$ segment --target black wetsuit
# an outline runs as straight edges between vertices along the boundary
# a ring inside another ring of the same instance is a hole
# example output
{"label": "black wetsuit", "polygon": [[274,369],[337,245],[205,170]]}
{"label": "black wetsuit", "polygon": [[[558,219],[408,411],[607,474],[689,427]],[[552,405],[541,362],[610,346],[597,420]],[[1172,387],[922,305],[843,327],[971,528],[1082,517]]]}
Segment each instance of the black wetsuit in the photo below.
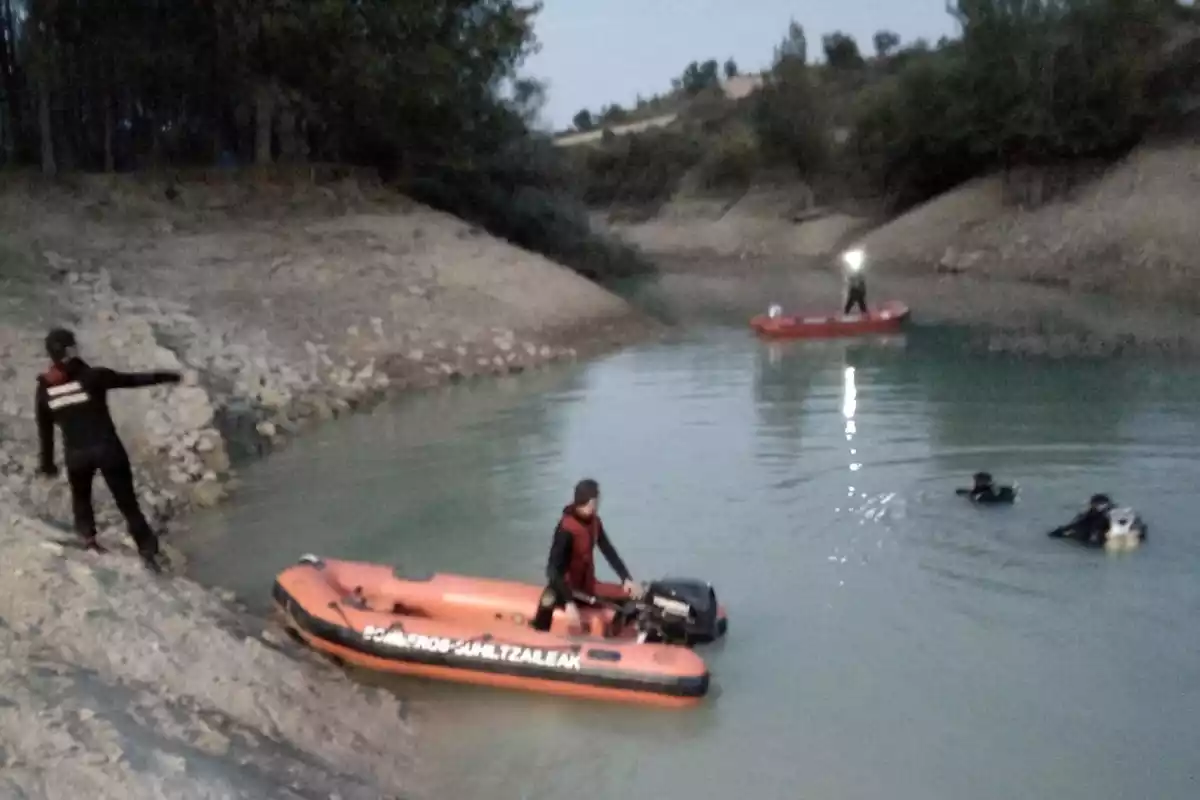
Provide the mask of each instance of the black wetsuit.
{"label": "black wetsuit", "polygon": [[1069,538],[1077,540],[1082,544],[1099,547],[1104,546],[1111,523],[1108,513],[1112,506],[1099,508],[1090,507],[1078,515],[1068,524],[1057,528],[1049,532],[1049,536],[1055,538]]}
{"label": "black wetsuit", "polygon": [[866,285],[865,280],[861,275],[855,274],[848,279],[848,285],[846,301],[844,307],[843,314],[849,314],[857,306],[860,311],[864,314],[868,313],[866,301]]}
{"label": "black wetsuit", "polygon": [[996,504],[1011,503],[1015,498],[1015,492],[1012,487],[1004,486],[987,485],[982,487],[976,486],[966,494],[972,502],[982,504]]}
{"label": "black wetsuit", "polygon": [[158,542],[139,506],[134,486],[131,464],[109,412],[106,395],[110,390],[179,382],[180,374],[172,372],[126,373],[90,366],[81,359],[73,358],[38,377],[36,393],[36,412],[40,443],[40,468],[44,475],[58,474],[54,459],[54,425],[61,427],[64,443],[64,459],[71,491],[75,529],[91,544],[97,535],[92,499],[92,486],[95,472],[101,473],[142,557],[151,561],[158,552]]}
{"label": "black wetsuit", "polygon": [[[566,577],[570,568],[573,549],[573,536],[559,523],[555,530],[546,568],[548,582],[546,594],[552,595],[553,603],[540,602],[532,627],[542,630],[549,630],[554,610],[565,606],[568,601],[574,599]],[[596,546],[622,581],[629,580],[631,576],[608,536],[601,521]]]}

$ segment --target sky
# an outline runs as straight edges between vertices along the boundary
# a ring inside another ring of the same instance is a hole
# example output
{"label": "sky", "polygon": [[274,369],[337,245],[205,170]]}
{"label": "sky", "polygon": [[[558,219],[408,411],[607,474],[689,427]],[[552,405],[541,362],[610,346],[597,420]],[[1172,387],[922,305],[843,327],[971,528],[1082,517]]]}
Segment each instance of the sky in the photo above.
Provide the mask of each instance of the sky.
{"label": "sky", "polygon": [[954,35],[954,23],[946,12],[944,0],[812,0],[806,3],[782,0],[545,0],[534,25],[541,50],[526,61],[522,73],[547,82],[547,101],[542,113],[543,122],[555,129],[567,128],[576,112],[585,106],[593,111],[611,102],[632,105],[639,93],[647,97],[670,88],[671,79],[680,75],[690,61],[714,58],[721,63],[731,56],[745,73],[766,67],[793,18],[806,29],[810,59],[820,52],[821,35],[839,30],[855,37],[864,53],[872,52],[872,35],[879,29],[893,30],[905,43],[922,36],[934,43],[941,35]]}

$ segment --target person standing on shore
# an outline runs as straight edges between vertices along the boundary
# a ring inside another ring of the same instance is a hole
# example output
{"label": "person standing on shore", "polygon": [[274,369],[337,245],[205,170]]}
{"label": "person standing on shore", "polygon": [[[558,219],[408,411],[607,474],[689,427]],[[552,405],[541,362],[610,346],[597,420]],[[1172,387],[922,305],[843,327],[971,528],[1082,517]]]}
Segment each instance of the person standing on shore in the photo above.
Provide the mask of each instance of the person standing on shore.
{"label": "person standing on shore", "polygon": [[51,367],[37,378],[35,405],[40,448],[39,473],[46,478],[59,475],[54,458],[54,426],[61,428],[64,446],[64,458],[71,495],[75,528],[88,549],[104,552],[98,543],[92,496],[93,479],[97,470],[101,473],[136,545],[139,554],[148,568],[159,573],[159,542],[141,510],[134,487],[131,463],[113,422],[107,403],[107,391],[178,383],[181,378],[179,372],[167,371],[125,373],[102,367],[93,367],[79,357],[75,335],[69,330],[56,328],[46,336],[45,349],[51,361]]}

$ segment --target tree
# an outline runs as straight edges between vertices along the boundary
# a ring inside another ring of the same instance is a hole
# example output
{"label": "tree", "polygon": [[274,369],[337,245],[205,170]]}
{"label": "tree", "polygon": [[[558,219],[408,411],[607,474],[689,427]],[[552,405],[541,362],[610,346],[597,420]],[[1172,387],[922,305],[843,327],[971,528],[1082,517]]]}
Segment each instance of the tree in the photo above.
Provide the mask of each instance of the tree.
{"label": "tree", "polygon": [[602,108],[599,117],[599,124],[606,126],[624,122],[629,117],[628,112],[619,105],[614,103]]}
{"label": "tree", "polygon": [[546,102],[546,88],[543,82],[529,78],[520,78],[514,81],[510,105],[527,127],[535,127]]}
{"label": "tree", "polygon": [[752,119],[755,132],[762,148],[764,161],[771,164],[787,165],[802,175],[812,174],[824,166],[827,154],[826,132],[828,127],[826,114],[808,66],[795,57],[785,57],[770,72],[764,85],[752,98]]}
{"label": "tree", "polygon": [[733,58],[729,58],[724,65],[724,74],[727,80],[736,77],[739,73],[738,66]]}
{"label": "tree", "polygon": [[130,170],[149,165],[172,166],[314,160],[370,166],[420,200],[473,221],[495,234],[569,263],[585,274],[617,268],[612,249],[599,245],[569,188],[563,156],[533,129],[545,95],[540,84],[517,75],[524,58],[537,47],[532,23],[542,4],[513,0],[456,0],[452,2],[269,0],[0,0],[0,162],[39,163],[47,174],[76,170]]}
{"label": "tree", "polygon": [[829,66],[837,70],[850,70],[859,68],[865,64],[855,39],[841,32],[834,32],[823,37],[823,48],[826,60]]}
{"label": "tree", "polygon": [[787,34],[782,41],[775,49],[774,60],[776,64],[785,59],[793,59],[803,63],[807,63],[807,40],[802,27],[793,20],[789,22]]}
{"label": "tree", "polygon": [[0,99],[3,103],[0,107],[0,163],[5,163],[13,160],[17,143],[18,131],[22,124],[22,105],[19,92],[21,78],[16,50],[17,30],[11,0],[0,0]]}
{"label": "tree", "polygon": [[903,203],[919,202],[962,181],[990,170],[1094,158],[1111,159],[1124,153],[1171,110],[1172,94],[1155,91],[1155,79],[1166,67],[1169,4],[1162,0],[1092,0],[1064,3],[1054,0],[1029,0],[1015,5],[1007,0],[960,0],[950,9],[962,31],[961,39],[933,50],[915,45],[898,52],[901,67],[893,81],[876,86],[863,96],[849,145],[880,189]]}
{"label": "tree", "polygon": [[594,122],[591,114],[589,110],[585,108],[576,113],[572,120],[574,128],[578,131],[583,132],[592,130],[594,126]]}
{"label": "tree", "polygon": [[887,58],[899,45],[901,40],[899,35],[891,31],[885,30],[880,30],[875,33],[873,37],[873,43],[875,50],[877,56],[882,59]]}
{"label": "tree", "polygon": [[714,58],[701,63],[693,61],[686,67],[680,79],[680,86],[686,94],[693,96],[707,88],[714,86],[719,86],[719,68],[718,63]]}

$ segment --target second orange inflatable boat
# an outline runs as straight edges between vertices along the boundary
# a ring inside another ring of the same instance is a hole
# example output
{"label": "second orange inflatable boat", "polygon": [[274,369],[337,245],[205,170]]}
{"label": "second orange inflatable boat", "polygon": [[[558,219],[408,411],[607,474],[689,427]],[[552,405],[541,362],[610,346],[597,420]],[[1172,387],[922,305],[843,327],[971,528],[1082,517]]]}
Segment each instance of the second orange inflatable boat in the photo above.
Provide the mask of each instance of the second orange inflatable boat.
{"label": "second orange inflatable boat", "polygon": [[385,672],[590,698],[675,706],[698,703],[709,691],[709,671],[703,659],[689,646],[723,636],[728,622],[709,584],[684,578],[651,582],[640,601],[629,600],[618,585],[600,584],[597,606],[580,608],[586,631],[569,631],[564,614],[559,610],[548,633],[529,627],[543,587],[535,585],[441,573],[419,578],[401,577],[389,566],[305,556],[277,576],[272,595],[288,629],[310,646],[350,664]]}

